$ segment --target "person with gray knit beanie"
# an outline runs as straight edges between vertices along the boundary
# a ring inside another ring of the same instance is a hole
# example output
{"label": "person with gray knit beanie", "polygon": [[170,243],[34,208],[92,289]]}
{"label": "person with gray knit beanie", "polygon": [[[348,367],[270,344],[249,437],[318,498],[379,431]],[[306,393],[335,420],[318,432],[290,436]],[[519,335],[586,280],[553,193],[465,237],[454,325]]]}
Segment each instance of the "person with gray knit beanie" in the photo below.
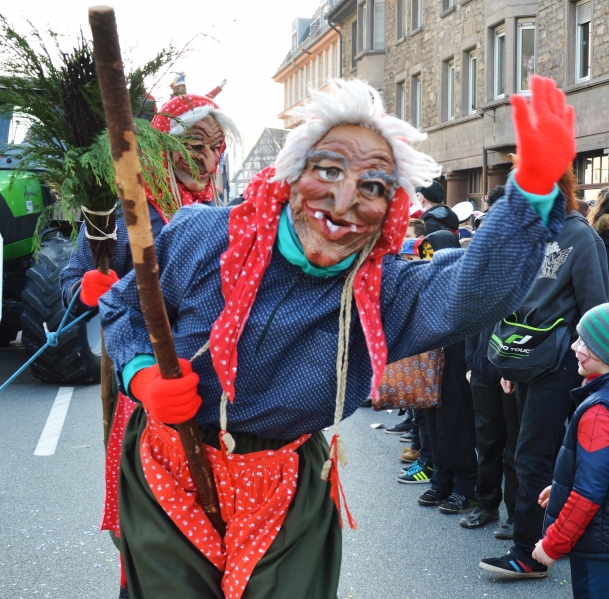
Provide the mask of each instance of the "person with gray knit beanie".
{"label": "person with gray knit beanie", "polygon": [[577,327],[577,331],[580,337],[587,347],[605,364],[609,364],[609,303],[604,303],[589,310],[581,319]]}

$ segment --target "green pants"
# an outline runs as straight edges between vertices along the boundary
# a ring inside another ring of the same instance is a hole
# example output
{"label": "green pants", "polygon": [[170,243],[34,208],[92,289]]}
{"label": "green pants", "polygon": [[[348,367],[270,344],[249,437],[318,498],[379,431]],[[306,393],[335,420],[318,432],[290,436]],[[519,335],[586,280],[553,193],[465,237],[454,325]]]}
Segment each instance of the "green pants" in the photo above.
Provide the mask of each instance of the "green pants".
{"label": "green pants", "polygon": [[[144,477],[139,450],[141,434],[146,424],[146,415],[139,405],[131,416],[125,432],[122,454],[119,491],[120,505],[121,546],[131,599],[224,599],[221,586],[222,575],[178,529],[157,502]],[[321,433],[316,433],[297,450],[299,457],[298,488],[283,525],[269,549],[254,569],[241,599],[336,599],[342,552],[342,534],[337,511],[329,495],[329,484],[319,478],[328,453],[327,442]],[[243,434],[236,434],[237,452],[245,454],[266,449],[275,450],[285,445],[284,441],[261,439]],[[217,431],[201,430],[203,442],[218,449]]]}

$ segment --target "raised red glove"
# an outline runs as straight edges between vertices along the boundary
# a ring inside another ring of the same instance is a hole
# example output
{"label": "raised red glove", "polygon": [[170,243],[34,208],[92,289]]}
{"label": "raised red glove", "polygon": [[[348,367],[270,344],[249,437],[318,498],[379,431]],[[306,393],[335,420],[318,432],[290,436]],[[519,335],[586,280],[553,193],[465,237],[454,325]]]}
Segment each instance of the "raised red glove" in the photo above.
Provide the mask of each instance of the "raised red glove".
{"label": "raised red glove", "polygon": [[574,134],[574,125],[575,115],[573,107],[566,104],[565,96],[551,79],[534,75],[531,78],[531,99],[530,112],[525,97],[514,93],[509,99],[512,105],[517,145],[518,165],[515,177],[519,186],[527,192],[545,196],[551,192],[555,184],[565,172],[576,155],[576,146]]}
{"label": "raised red glove", "polygon": [[98,305],[99,298],[108,291],[113,284],[120,279],[114,270],[110,270],[108,275],[96,270],[86,271],[83,277],[81,285],[80,298],[81,302],[90,307],[94,307]]}
{"label": "raised red glove", "polygon": [[161,422],[168,424],[176,424],[184,422],[195,416],[202,403],[202,399],[197,392],[199,376],[193,372],[191,363],[187,360],[179,358],[179,362],[183,377],[178,379],[163,379],[161,375],[157,364],[139,371],[132,377],[129,387],[133,396],[140,400],[152,417]]}

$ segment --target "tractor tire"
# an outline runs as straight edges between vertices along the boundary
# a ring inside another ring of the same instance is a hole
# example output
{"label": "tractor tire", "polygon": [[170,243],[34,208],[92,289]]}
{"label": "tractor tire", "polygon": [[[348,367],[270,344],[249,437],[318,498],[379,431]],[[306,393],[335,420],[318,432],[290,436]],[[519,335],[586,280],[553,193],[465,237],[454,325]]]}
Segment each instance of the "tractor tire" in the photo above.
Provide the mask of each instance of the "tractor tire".
{"label": "tractor tire", "polygon": [[[26,273],[26,283],[22,293],[23,309],[21,314],[22,334],[22,342],[30,357],[48,341],[42,323],[46,323],[49,331],[56,331],[65,313],[62,301],[59,280],[60,271],[68,264],[73,245],[68,239],[59,233],[53,237],[44,241],[37,261],[32,257],[29,268]],[[86,322],[82,321],[60,336],[56,347],[48,347],[31,365],[32,374],[41,381],[58,384],[92,384],[100,382],[101,354],[101,340],[99,315]],[[66,324],[72,321],[68,318]]]}

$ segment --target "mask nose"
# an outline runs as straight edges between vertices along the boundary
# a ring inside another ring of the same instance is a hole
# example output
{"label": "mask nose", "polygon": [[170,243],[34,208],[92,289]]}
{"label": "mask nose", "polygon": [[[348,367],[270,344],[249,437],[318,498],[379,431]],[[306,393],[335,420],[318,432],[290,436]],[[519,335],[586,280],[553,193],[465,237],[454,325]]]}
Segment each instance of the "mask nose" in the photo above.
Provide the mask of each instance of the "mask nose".
{"label": "mask nose", "polygon": [[353,205],[355,200],[357,187],[356,186],[356,182],[351,180],[346,179],[336,192],[335,197],[335,203],[333,212],[338,216],[343,216],[350,210]]}

